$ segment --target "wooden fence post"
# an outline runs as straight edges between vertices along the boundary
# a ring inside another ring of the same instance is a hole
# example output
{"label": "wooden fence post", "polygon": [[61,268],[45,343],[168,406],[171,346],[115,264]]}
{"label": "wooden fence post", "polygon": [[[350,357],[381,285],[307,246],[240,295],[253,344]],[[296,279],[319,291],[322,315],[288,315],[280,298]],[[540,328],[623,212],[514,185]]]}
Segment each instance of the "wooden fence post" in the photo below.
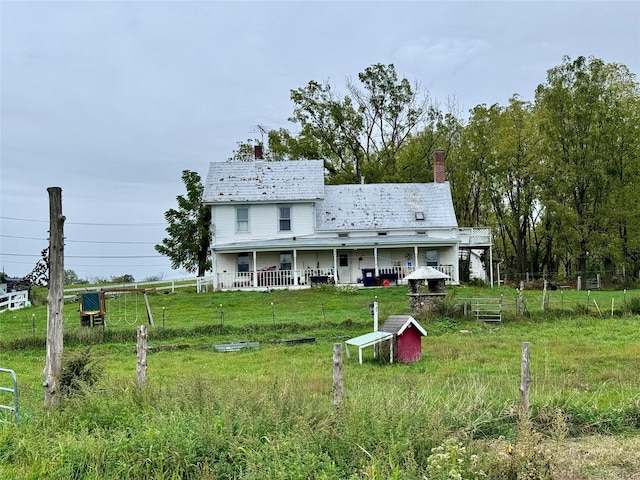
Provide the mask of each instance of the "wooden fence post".
{"label": "wooden fence post", "polygon": [[343,386],[343,372],[342,349],[342,343],[335,343],[333,349],[333,402],[334,406],[340,406],[343,401],[343,395],[344,391]]}
{"label": "wooden fence post", "polygon": [[521,377],[520,391],[521,393],[521,404],[523,413],[528,414],[529,410],[529,396],[531,379],[530,372],[530,357],[529,350],[530,342],[523,342],[522,345]]}
{"label": "wooden fence post", "polygon": [[524,283],[521,279],[519,286],[519,289],[517,303],[517,313],[520,317],[520,315],[524,315]]}
{"label": "wooden fence post", "polygon": [[57,404],[59,399],[57,378],[61,368],[61,360],[63,352],[64,265],[64,224],[65,218],[62,214],[62,191],[60,187],[49,187],[47,190],[49,194],[50,218],[49,241],[48,262],[49,272],[47,306],[47,326],[46,361],[43,374],[44,400],[45,406],[52,406]]}
{"label": "wooden fence post", "polygon": [[548,310],[549,302],[548,284],[547,280],[544,280],[543,286],[542,303],[541,308],[544,313]]}
{"label": "wooden fence post", "polygon": [[139,325],[137,333],[137,363],[136,367],[137,381],[140,386],[146,383],[147,359],[146,360],[147,352],[147,329],[146,325]]}

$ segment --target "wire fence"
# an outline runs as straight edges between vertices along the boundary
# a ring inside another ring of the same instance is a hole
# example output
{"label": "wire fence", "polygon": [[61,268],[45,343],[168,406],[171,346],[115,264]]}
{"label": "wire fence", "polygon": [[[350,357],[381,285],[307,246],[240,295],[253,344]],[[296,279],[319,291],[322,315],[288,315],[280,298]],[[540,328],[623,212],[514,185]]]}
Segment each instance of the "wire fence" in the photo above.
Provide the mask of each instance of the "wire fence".
{"label": "wire fence", "polygon": [[602,318],[609,317],[616,317],[640,314],[640,291],[636,290],[597,291],[587,290],[573,290],[561,289],[554,291],[521,291],[514,295],[504,295],[490,297],[472,298],[455,298],[453,302],[454,309],[462,316],[481,316],[479,312],[486,311],[488,319],[496,312],[500,312],[501,318],[508,317],[515,318],[534,315],[547,314],[565,315],[569,314],[593,316]]}

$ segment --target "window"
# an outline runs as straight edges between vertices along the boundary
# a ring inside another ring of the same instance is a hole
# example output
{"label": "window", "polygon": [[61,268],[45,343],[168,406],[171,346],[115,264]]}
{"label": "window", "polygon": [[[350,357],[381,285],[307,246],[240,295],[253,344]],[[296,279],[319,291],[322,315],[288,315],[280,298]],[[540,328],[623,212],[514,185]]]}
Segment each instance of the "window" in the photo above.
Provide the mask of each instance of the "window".
{"label": "window", "polygon": [[237,257],[237,272],[240,273],[248,273],[249,271],[249,254],[247,253],[239,253]]}
{"label": "window", "polygon": [[290,252],[281,252],[280,255],[280,265],[279,269],[282,270],[291,270],[292,268],[292,253]]}
{"label": "window", "polygon": [[416,220],[420,221],[425,220],[425,217],[424,212],[420,211],[416,211],[415,213],[414,211],[414,216]]}
{"label": "window", "polygon": [[349,255],[346,253],[340,253],[339,256],[339,266],[342,267],[348,267],[349,265]]}
{"label": "window", "polygon": [[236,210],[236,232],[241,233],[249,231],[249,207],[237,207]]}
{"label": "window", "polygon": [[279,209],[279,231],[291,231],[291,207],[285,206],[280,206]]}
{"label": "window", "polygon": [[426,253],[426,265],[434,267],[438,265],[438,251],[436,250],[427,250]]}

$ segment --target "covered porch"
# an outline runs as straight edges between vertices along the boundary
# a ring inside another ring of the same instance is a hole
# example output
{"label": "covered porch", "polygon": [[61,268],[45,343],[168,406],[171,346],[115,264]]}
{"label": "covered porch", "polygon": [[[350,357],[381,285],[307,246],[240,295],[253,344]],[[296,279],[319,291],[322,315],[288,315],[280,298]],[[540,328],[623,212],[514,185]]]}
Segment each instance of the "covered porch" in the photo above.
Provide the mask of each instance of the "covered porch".
{"label": "covered porch", "polygon": [[378,239],[374,242],[352,239],[326,239],[323,243],[314,238],[312,243],[298,238],[294,244],[288,243],[276,244],[272,241],[262,246],[237,244],[212,249],[213,274],[199,278],[199,290],[259,289],[265,287],[280,287],[284,288],[307,287],[323,283],[367,286],[382,285],[385,281],[391,284],[405,284],[404,277],[422,266],[432,266],[451,278],[450,283],[458,284],[458,251],[456,239],[434,239],[417,243],[414,235],[411,239],[392,238]]}

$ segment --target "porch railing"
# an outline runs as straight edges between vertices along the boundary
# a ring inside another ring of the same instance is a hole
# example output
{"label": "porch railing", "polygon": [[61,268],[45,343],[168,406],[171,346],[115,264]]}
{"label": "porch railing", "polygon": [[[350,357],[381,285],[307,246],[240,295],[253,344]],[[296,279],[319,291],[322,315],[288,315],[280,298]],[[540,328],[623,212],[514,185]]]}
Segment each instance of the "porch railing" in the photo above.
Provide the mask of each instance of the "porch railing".
{"label": "porch railing", "polygon": [[[226,290],[239,289],[257,287],[285,287],[297,285],[302,286],[308,286],[325,283],[340,283],[336,278],[334,268],[310,268],[295,270],[283,270],[267,269],[259,270],[254,276],[254,272],[217,272],[217,289]],[[393,284],[403,285],[407,283],[403,280],[405,276],[413,272],[416,267],[396,266],[379,266],[378,271],[378,279],[381,285],[386,280]],[[197,292],[211,291],[214,287],[214,275],[197,277]],[[434,268],[454,279],[453,265],[439,265]]]}

